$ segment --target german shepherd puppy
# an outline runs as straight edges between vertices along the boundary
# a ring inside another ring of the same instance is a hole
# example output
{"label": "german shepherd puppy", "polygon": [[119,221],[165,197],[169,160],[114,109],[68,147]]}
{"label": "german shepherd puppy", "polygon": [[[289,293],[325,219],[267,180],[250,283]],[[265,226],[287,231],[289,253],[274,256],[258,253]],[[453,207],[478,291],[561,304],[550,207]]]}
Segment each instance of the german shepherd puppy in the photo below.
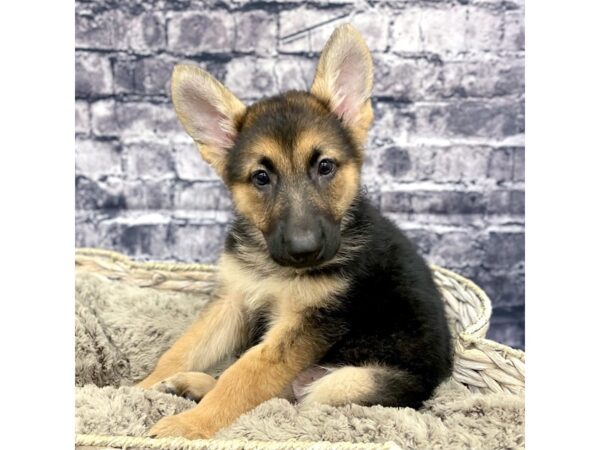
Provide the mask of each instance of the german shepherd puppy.
{"label": "german shepherd puppy", "polygon": [[[231,192],[236,214],[220,260],[215,298],[183,336],[160,359],[155,369],[140,385],[201,400],[195,408],[160,420],[149,432],[150,436],[210,437],[244,413],[291,387],[300,403],[349,404],[419,407],[452,371],[452,348],[443,305],[427,265],[404,235],[369,203],[359,188],[364,145],[373,116],[370,98],[373,76],[371,54],[359,33],[350,24],[336,28],[322,52],[310,92],[292,91],[246,106],[207,72],[189,65],[176,65],[172,78],[172,98],[177,116],[207,162],[217,171]],[[230,355],[240,355],[216,380],[205,372]]]}

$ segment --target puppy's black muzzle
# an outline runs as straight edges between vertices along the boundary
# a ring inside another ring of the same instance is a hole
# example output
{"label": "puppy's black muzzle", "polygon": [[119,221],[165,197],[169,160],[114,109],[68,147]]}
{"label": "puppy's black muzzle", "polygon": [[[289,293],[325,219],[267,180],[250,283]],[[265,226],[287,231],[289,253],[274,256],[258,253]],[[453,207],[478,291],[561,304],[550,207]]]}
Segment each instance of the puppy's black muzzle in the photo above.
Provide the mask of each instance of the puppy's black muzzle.
{"label": "puppy's black muzzle", "polygon": [[287,258],[292,265],[303,267],[307,266],[316,265],[322,257],[322,253],[324,241],[321,231],[317,230],[303,230],[290,234],[285,245],[285,250]]}
{"label": "puppy's black muzzle", "polygon": [[313,215],[294,219],[282,220],[267,239],[272,258],[280,265],[303,268],[316,266],[333,258],[338,251],[340,239],[339,227],[323,216]]}

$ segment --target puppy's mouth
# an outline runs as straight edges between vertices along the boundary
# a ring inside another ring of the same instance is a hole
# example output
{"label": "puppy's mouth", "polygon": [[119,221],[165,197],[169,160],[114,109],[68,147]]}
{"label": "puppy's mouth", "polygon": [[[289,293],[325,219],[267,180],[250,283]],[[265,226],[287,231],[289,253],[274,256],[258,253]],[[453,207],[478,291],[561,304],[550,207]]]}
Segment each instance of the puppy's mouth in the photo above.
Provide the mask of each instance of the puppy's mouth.
{"label": "puppy's mouth", "polygon": [[327,262],[327,261],[322,258],[322,256],[318,256],[314,258],[307,259],[292,257],[283,258],[276,255],[271,254],[272,259],[281,266],[285,267],[289,267],[297,269],[304,269],[317,268]]}
{"label": "puppy's mouth", "polygon": [[335,242],[330,242],[328,246],[327,242],[322,248],[310,252],[295,254],[291,254],[284,252],[270,251],[270,255],[274,262],[283,267],[287,267],[302,270],[316,269],[326,265],[335,258],[339,250],[339,241]]}

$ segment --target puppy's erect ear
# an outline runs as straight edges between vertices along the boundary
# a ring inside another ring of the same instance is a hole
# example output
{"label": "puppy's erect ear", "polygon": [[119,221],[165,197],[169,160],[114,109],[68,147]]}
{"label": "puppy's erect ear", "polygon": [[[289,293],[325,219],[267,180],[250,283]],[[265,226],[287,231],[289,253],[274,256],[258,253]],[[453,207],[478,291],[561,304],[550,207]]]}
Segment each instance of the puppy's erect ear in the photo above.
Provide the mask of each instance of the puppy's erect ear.
{"label": "puppy's erect ear", "polygon": [[237,132],[237,123],[244,114],[246,109],[244,105],[227,89],[218,81],[205,71],[197,67],[189,65],[176,65],[173,71],[171,83],[172,99],[176,113],[185,130],[195,141],[204,160],[213,166],[219,174],[223,176],[227,152],[233,145]]}
{"label": "puppy's erect ear", "polygon": [[361,144],[365,141],[373,116],[370,99],[373,80],[373,68],[370,52],[359,32],[350,23],[337,27],[326,44],[319,61],[316,74],[310,92],[328,104],[332,112],[339,116],[343,123],[351,130],[355,137]]}

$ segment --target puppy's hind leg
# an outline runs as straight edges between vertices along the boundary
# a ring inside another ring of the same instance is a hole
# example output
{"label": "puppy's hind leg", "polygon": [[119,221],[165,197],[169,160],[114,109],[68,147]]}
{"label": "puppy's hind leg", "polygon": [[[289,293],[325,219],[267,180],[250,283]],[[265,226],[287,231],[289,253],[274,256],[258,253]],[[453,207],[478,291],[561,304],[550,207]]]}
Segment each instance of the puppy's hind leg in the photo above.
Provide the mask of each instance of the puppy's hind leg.
{"label": "puppy's hind leg", "polygon": [[303,396],[300,400],[302,404],[326,404],[334,406],[340,406],[352,403],[365,406],[377,405],[398,407],[403,406],[418,408],[429,397],[431,390],[426,387],[417,376],[403,370],[386,366],[368,365],[370,366],[345,366],[334,370],[311,384],[307,387]]}

